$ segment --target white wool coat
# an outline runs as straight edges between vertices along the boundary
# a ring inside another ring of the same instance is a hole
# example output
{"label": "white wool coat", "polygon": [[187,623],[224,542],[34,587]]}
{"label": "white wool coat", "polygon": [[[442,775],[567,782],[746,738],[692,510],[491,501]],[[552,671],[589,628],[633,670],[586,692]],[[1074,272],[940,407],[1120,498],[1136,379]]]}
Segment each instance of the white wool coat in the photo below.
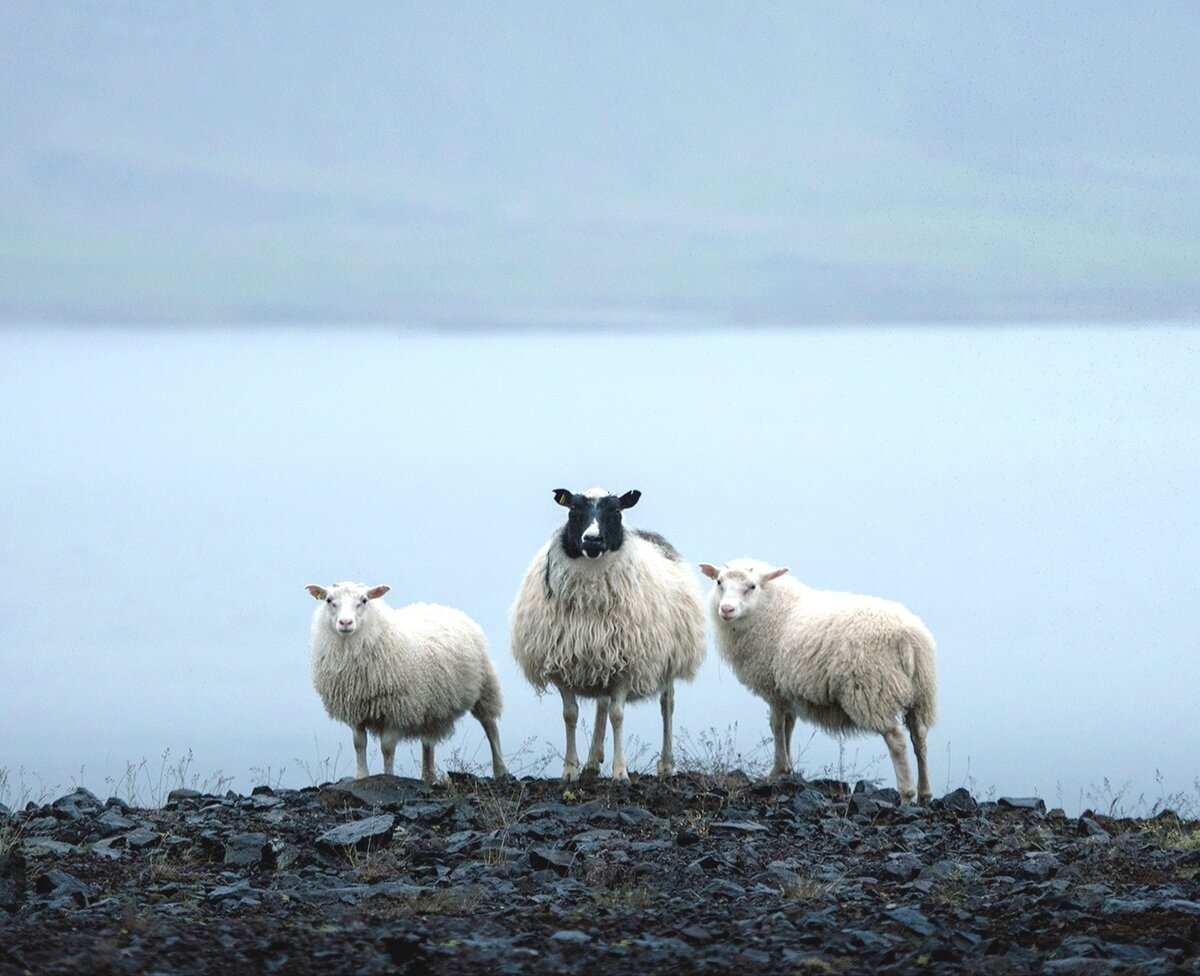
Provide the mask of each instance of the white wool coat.
{"label": "white wool coat", "polygon": [[670,559],[653,543],[628,530],[622,547],[597,560],[570,559],[563,552],[558,534],[538,551],[528,568],[511,613],[511,645],[514,656],[529,682],[541,691],[552,685],[591,698],[607,696],[619,684],[627,689],[628,701],[653,696],[674,678],[693,679],[706,654],[703,605],[695,579],[685,562]]}
{"label": "white wool coat", "polygon": [[857,594],[816,590],[785,575],[764,585],[760,602],[748,616],[732,622],[723,621],[717,611],[721,595],[715,588],[709,598],[718,650],[742,683],[769,703],[781,705],[832,733],[883,732],[910,711],[928,728],[936,721],[935,643],[922,621],[899,603]]}
{"label": "white wool coat", "polygon": [[377,599],[370,602],[370,613],[362,612],[360,629],[346,638],[331,631],[323,605],[313,612],[311,658],[313,683],[330,717],[355,727],[363,725],[376,735],[387,729],[432,743],[449,737],[458,718],[476,706],[477,717],[498,718],[503,704],[498,677],[487,652],[483,630],[469,617],[457,609],[420,602],[396,610]]}

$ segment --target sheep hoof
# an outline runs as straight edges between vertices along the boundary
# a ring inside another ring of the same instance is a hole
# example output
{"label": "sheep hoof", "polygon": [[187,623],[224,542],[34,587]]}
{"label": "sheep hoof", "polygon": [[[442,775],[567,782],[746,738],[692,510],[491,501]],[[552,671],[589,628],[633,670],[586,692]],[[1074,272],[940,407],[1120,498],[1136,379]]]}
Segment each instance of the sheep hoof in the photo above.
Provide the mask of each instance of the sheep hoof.
{"label": "sheep hoof", "polygon": [[627,784],[631,781],[628,773],[625,769],[620,771],[614,770],[612,777],[613,782]]}
{"label": "sheep hoof", "polygon": [[577,767],[573,765],[569,766],[564,766],[562,777],[563,781],[568,782],[576,782],[579,778],[579,772]]}
{"label": "sheep hoof", "polygon": [[674,767],[673,762],[665,762],[660,759],[657,764],[657,775],[660,777],[671,777],[674,773]]}

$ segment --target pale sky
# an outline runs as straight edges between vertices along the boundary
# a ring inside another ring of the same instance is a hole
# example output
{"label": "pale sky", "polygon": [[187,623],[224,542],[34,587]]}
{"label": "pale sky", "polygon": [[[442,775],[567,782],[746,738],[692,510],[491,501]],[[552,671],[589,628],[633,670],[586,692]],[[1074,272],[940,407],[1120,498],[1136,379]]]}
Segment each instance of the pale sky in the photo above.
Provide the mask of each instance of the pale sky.
{"label": "pale sky", "polygon": [[518,3],[254,3],[110,4],[9,0],[0,7],[0,319],[15,322],[386,322],[453,327],[616,325],[629,328],[807,322],[1190,321],[1200,310],[1200,62],[1194,55],[1200,12],[1194,3]]}

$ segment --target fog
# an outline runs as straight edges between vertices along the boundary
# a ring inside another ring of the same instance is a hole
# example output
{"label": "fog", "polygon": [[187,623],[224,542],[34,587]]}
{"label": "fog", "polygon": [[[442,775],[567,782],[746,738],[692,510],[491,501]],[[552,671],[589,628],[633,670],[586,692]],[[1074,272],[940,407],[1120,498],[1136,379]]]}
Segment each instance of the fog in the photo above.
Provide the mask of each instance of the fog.
{"label": "fog", "polygon": [[[1200,590],[1198,334],[1185,328],[945,327],[568,333],[551,331],[447,335],[389,328],[9,328],[2,330],[0,478],[0,769],[37,795],[77,783],[112,793],[130,764],[147,760],[144,778],[192,753],[192,775],[226,774],[238,790],[266,781],[302,787],[326,771],[353,772],[349,729],[326,718],[309,676],[308,629],[314,605],[303,584],[350,579],[391,585],[390,603],[430,600],[462,608],[483,625],[504,686],[503,745],[519,771],[558,775],[563,734],[558,699],[537,696],[520,675],[507,648],[507,613],[529,559],[562,521],[552,488],[642,490],[630,523],[665,534],[692,564],[749,555],[787,566],[807,583],[899,599],[925,620],[939,643],[940,720],[929,739],[935,793],[966,784],[981,794],[1037,795],[1076,811],[1104,788],[1153,803],[1163,790],[1193,792],[1198,750],[1196,600]],[[711,651],[697,680],[677,692],[676,729],[694,763],[724,757],[702,740],[729,741],[747,764],[766,759],[767,712]],[[881,738],[836,740],[800,726],[801,769],[892,780]],[[635,770],[652,771],[657,749],[658,707],[642,703],[626,712]],[[485,765],[488,750],[478,725],[468,717],[438,753],[440,767]],[[419,748],[400,747],[400,772],[418,771]]]}

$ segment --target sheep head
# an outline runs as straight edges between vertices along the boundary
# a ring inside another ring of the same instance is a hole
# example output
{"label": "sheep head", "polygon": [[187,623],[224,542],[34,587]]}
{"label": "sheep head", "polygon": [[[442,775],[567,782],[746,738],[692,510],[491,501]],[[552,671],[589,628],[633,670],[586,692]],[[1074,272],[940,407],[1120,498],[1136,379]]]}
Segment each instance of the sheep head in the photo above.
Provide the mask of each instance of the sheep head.
{"label": "sheep head", "polygon": [[369,602],[389,592],[390,587],[383,585],[368,587],[357,583],[341,582],[327,589],[315,584],[310,584],[305,587],[314,598],[325,603],[326,618],[331,630],[344,637],[354,634],[373,611]]}

